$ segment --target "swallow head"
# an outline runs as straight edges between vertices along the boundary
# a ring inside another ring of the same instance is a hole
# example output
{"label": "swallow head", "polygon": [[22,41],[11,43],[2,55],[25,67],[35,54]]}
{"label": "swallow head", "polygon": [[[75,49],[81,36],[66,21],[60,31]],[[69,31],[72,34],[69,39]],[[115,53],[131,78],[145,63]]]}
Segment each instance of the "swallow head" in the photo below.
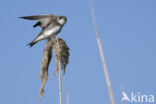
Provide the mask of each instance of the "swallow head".
{"label": "swallow head", "polygon": [[65,16],[61,16],[57,18],[57,20],[62,26],[66,23],[67,19]]}

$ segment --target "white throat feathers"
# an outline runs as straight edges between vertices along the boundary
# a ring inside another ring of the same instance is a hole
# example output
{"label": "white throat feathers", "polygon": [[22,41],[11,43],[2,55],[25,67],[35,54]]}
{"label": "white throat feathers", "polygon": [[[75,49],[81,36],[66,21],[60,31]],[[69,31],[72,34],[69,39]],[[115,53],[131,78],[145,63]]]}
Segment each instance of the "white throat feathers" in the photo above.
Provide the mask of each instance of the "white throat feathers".
{"label": "white throat feathers", "polygon": [[64,25],[66,23],[65,19],[61,18],[63,19],[57,18],[57,21],[62,25]]}

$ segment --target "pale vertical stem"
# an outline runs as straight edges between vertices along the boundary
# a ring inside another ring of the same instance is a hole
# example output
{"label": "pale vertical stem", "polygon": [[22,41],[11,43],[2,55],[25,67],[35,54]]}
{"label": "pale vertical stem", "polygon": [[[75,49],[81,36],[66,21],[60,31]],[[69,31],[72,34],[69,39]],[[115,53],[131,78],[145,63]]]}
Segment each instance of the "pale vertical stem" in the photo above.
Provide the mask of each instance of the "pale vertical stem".
{"label": "pale vertical stem", "polygon": [[61,77],[61,73],[60,60],[59,61],[59,90],[60,100],[60,104],[62,104],[62,86]]}
{"label": "pale vertical stem", "polygon": [[[60,98],[59,101],[60,99],[60,104],[62,104],[62,87],[61,74],[61,69],[60,56],[58,56],[58,62],[59,64],[58,68],[59,66],[59,94]],[[58,52],[61,52],[60,51],[60,47],[59,46],[58,39],[56,39],[57,44],[58,48]],[[59,55],[61,53],[57,54]]]}
{"label": "pale vertical stem", "polygon": [[93,6],[92,0],[90,0],[90,4],[92,16],[93,21],[96,34],[96,37],[99,50],[100,54],[103,67],[104,73],[106,80],[107,85],[110,98],[112,104],[115,104],[114,96],[113,93],[110,80],[109,77],[108,71],[105,60],[104,55],[104,54],[101,42],[98,31],[97,27],[95,14]]}

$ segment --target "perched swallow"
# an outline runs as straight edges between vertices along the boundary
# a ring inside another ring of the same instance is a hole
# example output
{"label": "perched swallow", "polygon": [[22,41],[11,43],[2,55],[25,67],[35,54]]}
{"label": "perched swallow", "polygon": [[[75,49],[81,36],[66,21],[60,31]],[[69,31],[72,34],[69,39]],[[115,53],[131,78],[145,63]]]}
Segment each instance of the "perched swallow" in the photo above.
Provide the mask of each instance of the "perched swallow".
{"label": "perched swallow", "polygon": [[32,27],[36,28],[34,27],[38,26],[42,27],[42,30],[39,34],[33,41],[28,44],[31,47],[39,41],[41,40],[48,39],[52,36],[56,36],[61,30],[64,25],[67,21],[67,18],[64,16],[57,16],[53,14],[49,14],[51,15],[39,15],[29,16],[19,17],[19,18],[31,20],[34,20],[39,21]]}

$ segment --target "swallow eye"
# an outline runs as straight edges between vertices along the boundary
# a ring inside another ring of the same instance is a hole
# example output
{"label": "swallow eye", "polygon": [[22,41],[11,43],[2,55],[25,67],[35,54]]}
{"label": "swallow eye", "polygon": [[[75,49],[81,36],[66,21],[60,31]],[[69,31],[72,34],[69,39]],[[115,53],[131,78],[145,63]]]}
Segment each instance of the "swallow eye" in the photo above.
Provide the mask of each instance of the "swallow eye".
{"label": "swallow eye", "polygon": [[59,19],[60,21],[62,19],[62,15]]}

